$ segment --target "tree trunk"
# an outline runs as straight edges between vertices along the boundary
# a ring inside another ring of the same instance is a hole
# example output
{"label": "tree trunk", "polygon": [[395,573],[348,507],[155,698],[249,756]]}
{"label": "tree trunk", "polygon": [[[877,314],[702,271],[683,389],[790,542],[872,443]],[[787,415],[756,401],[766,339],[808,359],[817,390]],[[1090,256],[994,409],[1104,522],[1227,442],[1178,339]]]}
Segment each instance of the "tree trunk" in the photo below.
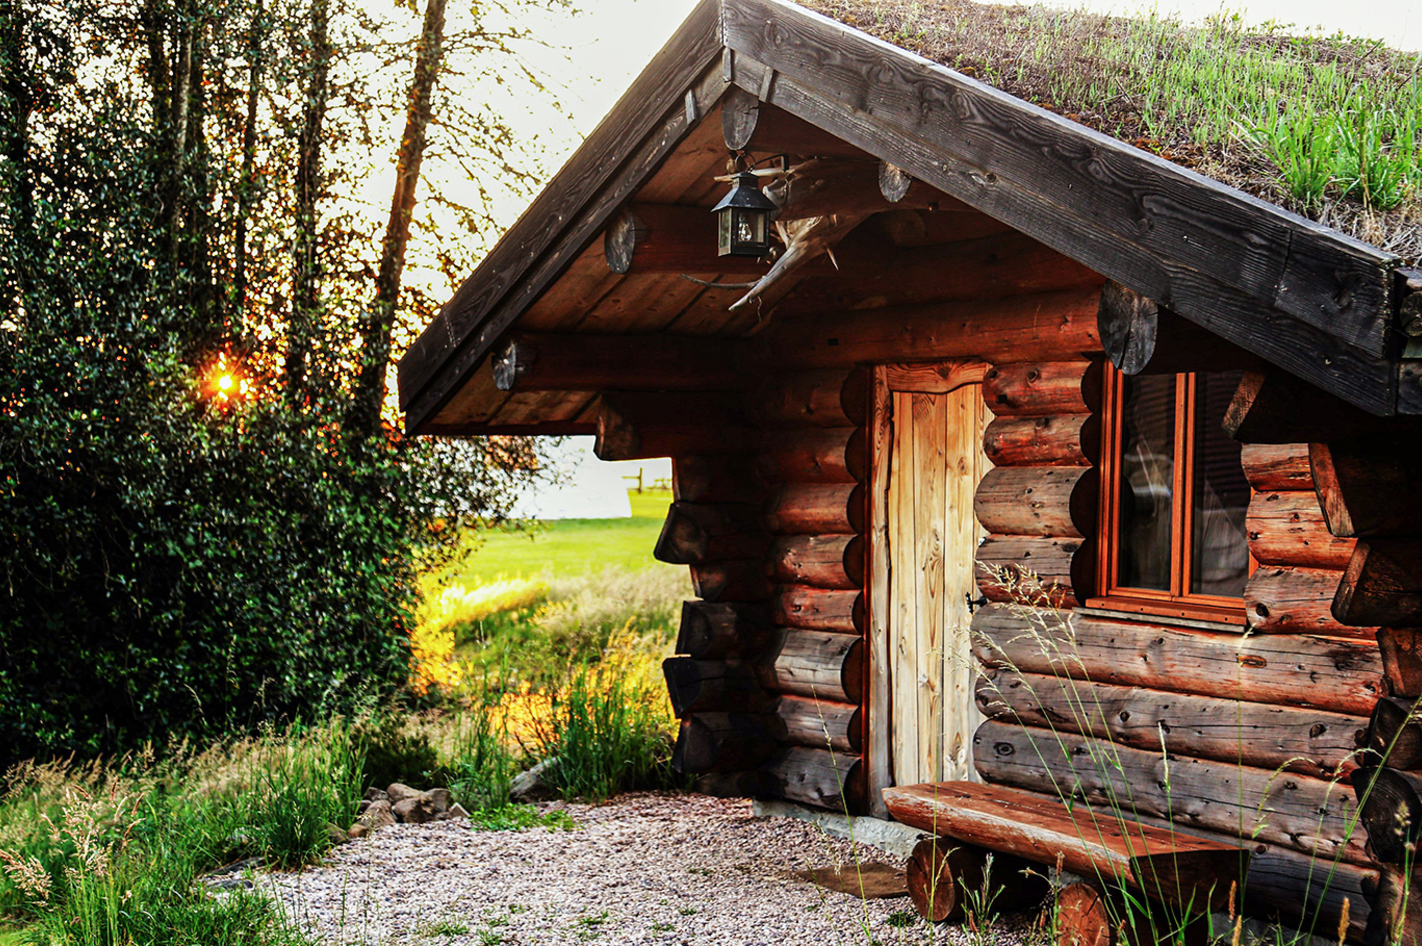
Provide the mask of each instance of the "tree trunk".
{"label": "tree trunk", "polygon": [[246,321],[248,276],[247,271],[247,246],[248,222],[256,201],[255,159],[256,155],[258,111],[262,78],[265,4],[263,0],[257,0],[248,36],[249,75],[246,94],[242,146],[242,168],[238,191],[238,206],[234,237],[232,334],[239,338],[245,336],[247,329]]}
{"label": "tree trunk", "polygon": [[379,430],[397,303],[428,125],[431,117],[433,91],[442,68],[446,0],[427,0],[422,34],[417,48],[414,75],[410,90],[406,123],[397,159],[396,184],[392,200],[391,213],[383,243],[375,297],[364,326],[359,371],[349,427],[351,435],[373,437]]}
{"label": "tree trunk", "polygon": [[321,170],[322,134],[329,93],[328,75],[332,52],[329,36],[329,0],[311,0],[309,38],[311,59],[304,99],[301,128],[298,139],[298,161],[295,184],[294,224],[295,228],[293,293],[285,368],[285,387],[288,398],[295,403],[301,398],[306,385],[307,361],[320,315],[319,287],[321,270],[318,242],[317,206],[321,188]]}

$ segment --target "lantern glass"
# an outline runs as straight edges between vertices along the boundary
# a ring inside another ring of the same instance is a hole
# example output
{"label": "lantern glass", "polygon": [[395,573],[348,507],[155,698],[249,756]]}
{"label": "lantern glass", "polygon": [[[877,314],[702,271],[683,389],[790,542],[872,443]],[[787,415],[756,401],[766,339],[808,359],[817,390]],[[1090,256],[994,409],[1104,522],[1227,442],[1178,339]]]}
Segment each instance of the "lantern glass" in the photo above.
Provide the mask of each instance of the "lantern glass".
{"label": "lantern glass", "polygon": [[761,192],[753,174],[744,173],[736,176],[732,191],[714,209],[718,219],[718,252],[720,256],[763,257],[770,249],[769,223],[771,214],[777,209],[775,204]]}

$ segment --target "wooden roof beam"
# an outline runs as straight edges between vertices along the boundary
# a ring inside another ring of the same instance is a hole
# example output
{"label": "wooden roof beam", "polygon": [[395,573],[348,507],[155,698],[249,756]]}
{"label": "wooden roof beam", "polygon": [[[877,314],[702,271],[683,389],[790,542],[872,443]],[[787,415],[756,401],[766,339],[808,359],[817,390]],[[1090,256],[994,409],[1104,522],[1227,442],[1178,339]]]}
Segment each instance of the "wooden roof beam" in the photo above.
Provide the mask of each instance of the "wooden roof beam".
{"label": "wooden roof beam", "polygon": [[499,391],[516,392],[572,390],[618,391],[736,390],[746,387],[754,380],[742,368],[744,343],[696,336],[654,335],[629,336],[519,332],[508,337],[493,353],[493,384]]}

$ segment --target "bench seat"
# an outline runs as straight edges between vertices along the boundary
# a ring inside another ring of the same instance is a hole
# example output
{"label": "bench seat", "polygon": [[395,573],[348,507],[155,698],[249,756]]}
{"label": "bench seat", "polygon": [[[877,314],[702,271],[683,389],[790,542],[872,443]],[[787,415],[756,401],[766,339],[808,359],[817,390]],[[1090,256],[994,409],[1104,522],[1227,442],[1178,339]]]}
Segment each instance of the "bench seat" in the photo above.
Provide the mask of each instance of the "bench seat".
{"label": "bench seat", "polygon": [[1051,866],[1056,864],[1089,880],[1120,883],[1151,898],[1194,913],[1226,908],[1233,883],[1242,889],[1249,854],[1234,844],[1203,839],[1117,817],[1111,812],[1076,803],[1072,808],[1034,793],[996,785],[957,781],[889,788],[882,791],[887,807],[897,821],[930,833]]}

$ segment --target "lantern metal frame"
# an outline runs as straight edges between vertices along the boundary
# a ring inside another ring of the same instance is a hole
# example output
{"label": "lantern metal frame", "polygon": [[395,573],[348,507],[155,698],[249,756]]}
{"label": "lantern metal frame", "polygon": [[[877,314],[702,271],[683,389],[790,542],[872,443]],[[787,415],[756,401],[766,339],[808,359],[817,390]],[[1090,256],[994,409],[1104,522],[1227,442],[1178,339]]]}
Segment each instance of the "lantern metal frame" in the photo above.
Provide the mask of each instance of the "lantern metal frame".
{"label": "lantern metal frame", "polygon": [[734,175],[732,190],[711,210],[718,217],[718,256],[764,257],[771,248],[771,216],[780,208],[760,188],[756,174],[743,171]]}

